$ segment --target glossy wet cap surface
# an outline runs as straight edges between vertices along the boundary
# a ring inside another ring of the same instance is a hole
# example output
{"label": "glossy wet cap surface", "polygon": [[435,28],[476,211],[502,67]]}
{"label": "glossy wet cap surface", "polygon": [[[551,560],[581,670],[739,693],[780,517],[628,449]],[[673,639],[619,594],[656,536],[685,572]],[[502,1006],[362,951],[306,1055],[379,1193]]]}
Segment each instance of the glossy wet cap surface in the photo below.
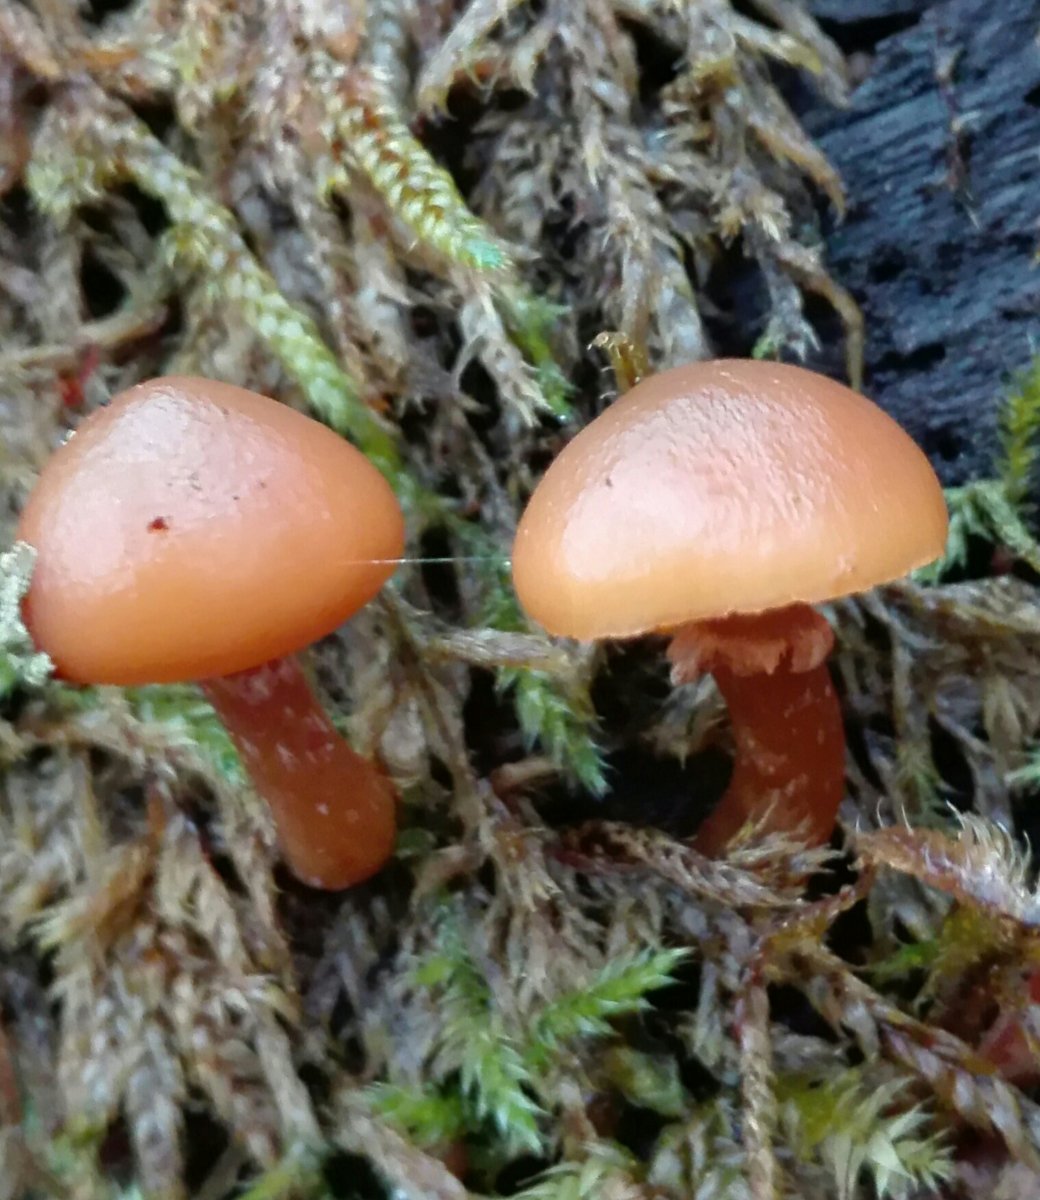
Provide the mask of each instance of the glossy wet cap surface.
{"label": "glossy wet cap surface", "polygon": [[89,417],[47,463],[22,515],[17,536],[35,546],[38,557],[25,612],[35,640],[54,660],[62,677],[81,682],[127,684],[195,679],[237,672],[295,651],[332,631],[372,598],[393,571],[393,564],[369,562],[401,556],[404,537],[401,509],[388,483],[361,453],[324,426],[265,396],[203,379],[168,376],[132,388]]}
{"label": "glossy wet cap surface", "polygon": [[940,556],[946,542],[947,512],[940,484],[924,454],[896,423],[871,401],[828,378],[790,365],[744,360],[721,360],[675,368],[644,380],[579,433],[552,464],[532,496],[520,524],[513,549],[513,575],[518,597],[527,614],[554,634],[582,639],[629,636],[737,612],[754,613],[798,602],[819,603],[896,579]]}

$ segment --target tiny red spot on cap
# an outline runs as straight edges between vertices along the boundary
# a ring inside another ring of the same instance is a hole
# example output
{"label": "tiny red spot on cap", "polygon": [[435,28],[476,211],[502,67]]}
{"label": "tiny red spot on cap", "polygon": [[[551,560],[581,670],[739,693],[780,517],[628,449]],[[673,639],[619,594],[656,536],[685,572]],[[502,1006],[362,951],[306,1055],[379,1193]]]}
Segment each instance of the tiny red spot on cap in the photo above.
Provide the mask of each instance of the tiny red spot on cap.
{"label": "tiny red spot on cap", "polygon": [[148,530],[152,532],[166,532],[169,528],[169,524],[165,517],[158,516],[149,522]]}

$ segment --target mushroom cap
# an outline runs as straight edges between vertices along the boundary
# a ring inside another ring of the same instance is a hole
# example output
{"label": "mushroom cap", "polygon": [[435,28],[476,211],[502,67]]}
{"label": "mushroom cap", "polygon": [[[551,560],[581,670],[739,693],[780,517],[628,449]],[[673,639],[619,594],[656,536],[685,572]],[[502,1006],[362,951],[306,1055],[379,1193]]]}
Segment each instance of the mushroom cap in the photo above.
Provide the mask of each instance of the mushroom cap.
{"label": "mushroom cap", "polygon": [[21,517],[17,536],[36,548],[37,558],[24,615],[36,642],[53,658],[60,676],[77,682],[127,685],[191,680],[234,673],[296,651],[334,630],[374,596],[395,568],[391,560],[403,553],[404,527],[400,507],[388,483],[364,455],[327,428],[274,400],[234,386],[199,378],[165,377],[135,386],[86,419],[45,466]]}
{"label": "mushroom cap", "polygon": [[538,484],[522,517],[513,547],[513,577],[519,599],[527,614],[552,633],[587,640],[635,635],[735,613],[755,613],[799,602],[818,603],[870,588],[936,559],[944,550],[948,519],[942,489],[925,455],[886,413],[856,392],[806,369],[764,361],[716,360],[672,369],[644,380],[595,419],[566,446]]}

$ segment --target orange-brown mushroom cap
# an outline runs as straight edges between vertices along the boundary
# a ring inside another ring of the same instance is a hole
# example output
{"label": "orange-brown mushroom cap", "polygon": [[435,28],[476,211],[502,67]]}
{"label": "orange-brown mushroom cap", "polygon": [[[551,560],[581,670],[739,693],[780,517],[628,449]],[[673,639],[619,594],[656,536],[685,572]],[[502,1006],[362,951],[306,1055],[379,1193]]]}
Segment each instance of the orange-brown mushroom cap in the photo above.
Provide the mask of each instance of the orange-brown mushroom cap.
{"label": "orange-brown mushroom cap", "polygon": [[189,680],[235,673],[295,651],[336,629],[378,592],[404,549],[402,512],[388,483],[361,453],[327,428],[272,399],[232,386],[198,378],[166,377],[134,387],[85,420],[77,432],[47,463],[22,515],[17,535],[37,549],[37,560],[26,604],[26,619],[37,643],[51,655],[61,676],[74,681],[125,685]]}
{"label": "orange-brown mushroom cap", "polygon": [[670,369],[637,385],[576,436],[552,464],[535,491],[521,521],[513,550],[513,579],[526,613],[552,633],[586,640],[629,636],[738,612],[754,613],[799,602],[820,603],[897,578],[943,553],[948,518],[941,486],[923,453],[893,420],[869,400],[828,378],[794,366],[759,361],[719,360]]}

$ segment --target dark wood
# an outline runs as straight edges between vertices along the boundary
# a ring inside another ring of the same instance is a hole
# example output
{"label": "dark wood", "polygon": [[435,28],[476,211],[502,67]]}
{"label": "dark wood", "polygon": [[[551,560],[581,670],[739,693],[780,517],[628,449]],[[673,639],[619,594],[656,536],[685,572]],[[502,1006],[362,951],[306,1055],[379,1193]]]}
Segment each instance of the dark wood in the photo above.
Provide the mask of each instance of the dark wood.
{"label": "dark wood", "polygon": [[847,219],[828,234],[829,260],[834,274],[863,304],[868,330],[866,389],[921,441],[948,484],[984,474],[991,470],[997,401],[1008,374],[1030,361],[1032,337],[1040,346],[1040,270],[1033,263],[1040,236],[1040,0],[814,0],[813,9],[845,50],[873,56],[856,64],[868,72],[845,112],[811,106],[802,117],[841,173],[851,199]]}
{"label": "dark wood", "polygon": [[875,43],[883,36],[894,34],[914,23],[929,9],[935,6],[935,0],[814,0],[809,7],[818,19],[833,26],[829,31],[839,42],[851,37],[858,48],[865,48],[864,43],[872,37]]}

